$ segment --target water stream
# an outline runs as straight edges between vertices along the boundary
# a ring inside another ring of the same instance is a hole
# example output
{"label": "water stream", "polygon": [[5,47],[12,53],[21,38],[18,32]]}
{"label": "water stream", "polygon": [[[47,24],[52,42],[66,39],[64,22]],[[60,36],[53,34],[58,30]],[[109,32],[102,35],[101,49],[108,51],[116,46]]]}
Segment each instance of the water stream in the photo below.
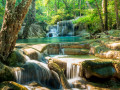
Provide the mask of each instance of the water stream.
{"label": "water stream", "polygon": [[66,74],[66,78],[67,78],[70,85],[70,86],[74,88],[73,90],[75,89],[76,90],[80,90],[74,86],[73,87],[73,83],[74,85],[79,81],[80,81],[84,82],[82,78],[80,76],[80,68],[79,63],[84,61],[87,60],[94,60],[99,58],[92,55],[50,55],[51,57],[56,58],[62,61],[67,63]]}
{"label": "water stream", "polygon": [[26,85],[33,82],[37,82],[40,86],[49,86],[49,83],[48,83],[51,77],[51,73],[49,69],[47,64],[45,63],[34,60],[32,60],[27,56],[25,56],[27,61],[26,62],[21,68],[17,68],[15,71],[15,76],[17,83],[19,83],[28,87],[30,87]]}

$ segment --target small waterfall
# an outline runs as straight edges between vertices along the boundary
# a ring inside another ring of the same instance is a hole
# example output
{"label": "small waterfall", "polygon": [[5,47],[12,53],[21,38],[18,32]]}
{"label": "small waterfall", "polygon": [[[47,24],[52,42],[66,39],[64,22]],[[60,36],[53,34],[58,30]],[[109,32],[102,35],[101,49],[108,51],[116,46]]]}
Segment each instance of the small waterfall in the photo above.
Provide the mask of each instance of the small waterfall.
{"label": "small waterfall", "polygon": [[80,66],[79,65],[75,65],[71,62],[67,62],[67,78],[70,79],[74,79],[79,78],[79,74]]}
{"label": "small waterfall", "polygon": [[62,43],[60,43],[59,46],[59,55],[65,55],[64,50],[64,48],[62,48]]}
{"label": "small waterfall", "polygon": [[57,26],[50,26],[49,28],[49,32],[47,33],[47,37],[57,37],[58,35]]}
{"label": "small waterfall", "polygon": [[59,36],[74,36],[74,26],[72,22],[73,21],[59,21],[61,22],[57,23],[57,29],[59,33]]}
{"label": "small waterfall", "polygon": [[67,79],[71,79],[71,73],[72,63],[71,62],[67,62]]}
{"label": "small waterfall", "polygon": [[21,81],[21,69],[19,68],[15,68],[15,77],[17,82],[20,83]]}

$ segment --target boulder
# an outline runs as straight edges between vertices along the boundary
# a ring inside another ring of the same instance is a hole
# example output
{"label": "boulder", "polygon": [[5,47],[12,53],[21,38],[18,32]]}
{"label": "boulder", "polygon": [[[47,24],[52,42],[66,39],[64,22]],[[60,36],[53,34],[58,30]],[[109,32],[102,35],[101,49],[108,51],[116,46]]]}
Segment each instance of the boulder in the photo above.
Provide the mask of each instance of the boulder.
{"label": "boulder", "polygon": [[34,49],[30,48],[28,48],[24,49],[25,56],[26,55],[30,57],[30,59],[38,60],[38,56],[39,58],[38,54],[39,52]]}
{"label": "boulder", "polygon": [[[44,31],[46,31],[45,27],[39,24],[35,23],[33,24],[31,24],[28,30],[28,34],[26,38],[35,38],[46,37],[46,32]],[[25,26],[22,26],[22,27],[18,35],[19,40],[20,39],[24,37],[23,35],[25,34],[23,34]]]}
{"label": "boulder", "polygon": [[113,65],[113,64],[112,60],[107,59],[109,60],[105,59],[107,60],[103,59],[100,59],[96,60],[90,60],[82,62],[82,67],[83,75],[80,76],[86,76],[84,77],[89,78],[93,76],[100,78],[108,78],[113,77],[116,73],[116,71]]}
{"label": "boulder", "polygon": [[32,60],[38,60],[42,62],[46,61],[44,60],[44,56],[42,52],[41,54],[38,50],[31,48],[26,48],[24,49],[23,50],[25,55],[26,55]]}
{"label": "boulder", "polygon": [[62,86],[64,89],[71,89],[71,88],[64,74],[63,68],[62,70],[56,63],[50,62],[49,62],[48,66],[50,69],[51,70],[55,71],[59,76]]}
{"label": "boulder", "polygon": [[22,51],[18,49],[14,49],[14,50],[8,57],[6,63],[8,66],[19,66],[19,64],[24,64],[26,60],[24,55]]}
{"label": "boulder", "polygon": [[60,87],[61,85],[59,76],[55,71],[51,70],[51,74],[52,74],[50,79],[49,82],[50,86],[54,88],[55,89],[60,89]]}

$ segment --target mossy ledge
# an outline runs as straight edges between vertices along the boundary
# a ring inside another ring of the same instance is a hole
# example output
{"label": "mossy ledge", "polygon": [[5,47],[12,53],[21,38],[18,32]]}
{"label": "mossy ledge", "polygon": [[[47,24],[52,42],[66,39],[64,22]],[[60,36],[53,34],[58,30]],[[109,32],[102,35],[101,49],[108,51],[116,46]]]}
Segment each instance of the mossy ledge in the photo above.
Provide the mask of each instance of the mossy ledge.
{"label": "mossy ledge", "polygon": [[27,88],[15,82],[11,81],[5,81],[1,83],[0,84],[0,90],[29,90]]}

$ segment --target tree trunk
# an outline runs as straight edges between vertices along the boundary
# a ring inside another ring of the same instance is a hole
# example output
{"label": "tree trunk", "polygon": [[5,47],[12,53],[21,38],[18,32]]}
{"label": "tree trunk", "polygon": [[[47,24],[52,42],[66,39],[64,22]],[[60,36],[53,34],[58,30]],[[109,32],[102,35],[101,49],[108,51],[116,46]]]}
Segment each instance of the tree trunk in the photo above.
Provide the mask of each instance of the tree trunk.
{"label": "tree trunk", "polygon": [[26,25],[23,31],[24,31],[23,34],[23,38],[28,38],[28,34],[30,25],[35,22],[35,16],[36,12],[35,5],[35,0],[32,0],[32,2],[27,15],[26,18],[26,22],[25,20],[26,24]]}
{"label": "tree trunk", "polygon": [[28,8],[30,4],[32,1],[33,0],[22,0],[20,4],[19,5],[15,7],[16,0],[6,0],[6,5],[4,17],[2,27],[0,33],[0,57],[3,59],[0,61],[5,60],[6,60],[8,56],[13,50],[14,49],[17,38],[17,35],[20,29],[21,29],[21,25],[23,21],[28,10]]}
{"label": "tree trunk", "polygon": [[117,29],[120,29],[120,24],[118,12],[118,4],[117,0],[115,0],[115,7],[116,17]]}
{"label": "tree trunk", "polygon": [[107,4],[107,0],[105,0],[104,4],[105,10],[104,14],[105,16],[105,30],[108,30],[108,17]]}
{"label": "tree trunk", "polygon": [[75,6],[75,0],[73,0],[73,7],[74,19],[76,17]]}
{"label": "tree trunk", "polygon": [[78,0],[78,7],[80,11],[80,17],[81,15],[81,0]]}
{"label": "tree trunk", "polygon": [[57,15],[57,0],[55,0],[55,11]]}
{"label": "tree trunk", "polygon": [[69,7],[67,1],[68,0],[64,1],[66,0],[62,0],[65,5],[66,9],[70,8]]}
{"label": "tree trunk", "polygon": [[98,5],[96,0],[95,0],[96,6],[97,7],[99,16],[101,21],[102,31],[104,31],[104,27],[103,20],[101,14],[101,12]]}
{"label": "tree trunk", "polygon": [[105,0],[102,0],[102,10],[104,14],[105,10],[105,6],[104,8],[105,4],[104,6],[105,3]]}
{"label": "tree trunk", "polygon": [[58,0],[58,4],[57,8],[59,9],[59,6],[60,0]]}

